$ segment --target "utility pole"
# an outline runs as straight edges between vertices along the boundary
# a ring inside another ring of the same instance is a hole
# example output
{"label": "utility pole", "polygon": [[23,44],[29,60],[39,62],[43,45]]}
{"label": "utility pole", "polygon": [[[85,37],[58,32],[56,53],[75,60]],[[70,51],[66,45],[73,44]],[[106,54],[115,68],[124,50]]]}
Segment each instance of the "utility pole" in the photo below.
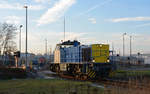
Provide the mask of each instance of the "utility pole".
{"label": "utility pole", "polygon": [[112,41],[112,54],[114,54],[114,43]]}
{"label": "utility pole", "polygon": [[47,59],[47,39],[45,39],[45,53]]}
{"label": "utility pole", "polygon": [[114,45],[112,41],[112,63],[114,63]]}
{"label": "utility pole", "polygon": [[52,48],[50,44],[50,56],[52,53]]}
{"label": "utility pole", "polygon": [[20,29],[19,40],[19,48],[21,54],[21,29],[23,26],[24,25],[20,25]]}
{"label": "utility pole", "polygon": [[[19,52],[21,56],[21,29],[23,26],[24,25],[20,25],[19,30],[20,28],[19,37]],[[19,65],[19,62],[21,65],[21,60],[20,56],[18,57],[16,57],[16,67],[20,66]]]}
{"label": "utility pole", "polygon": [[28,6],[27,5],[23,7],[26,8],[26,51],[25,49],[26,57],[26,69],[27,67],[27,53],[28,55],[27,48],[27,41],[28,35],[27,37],[28,25]]}
{"label": "utility pole", "polygon": [[132,55],[132,36],[130,36],[130,58]]}
{"label": "utility pole", "polygon": [[64,18],[64,42],[65,40],[65,16]]}
{"label": "utility pole", "polygon": [[51,57],[52,53],[52,49],[50,44],[50,53],[49,57],[50,59],[49,58],[51,64],[52,61],[52,55]]}
{"label": "utility pole", "polygon": [[124,41],[125,41],[124,37],[126,34],[127,33],[123,33],[123,52],[123,56],[125,56],[125,42]]}

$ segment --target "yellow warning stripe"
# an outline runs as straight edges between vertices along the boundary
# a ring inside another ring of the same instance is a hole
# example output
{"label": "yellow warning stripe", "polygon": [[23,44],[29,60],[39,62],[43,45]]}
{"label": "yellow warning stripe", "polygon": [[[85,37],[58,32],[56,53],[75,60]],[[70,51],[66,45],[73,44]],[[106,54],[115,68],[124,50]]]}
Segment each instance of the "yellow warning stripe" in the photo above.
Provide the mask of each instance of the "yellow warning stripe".
{"label": "yellow warning stripe", "polygon": [[96,75],[95,71],[94,74],[93,73],[92,77],[93,79]]}
{"label": "yellow warning stripe", "polygon": [[92,70],[88,72],[88,76],[89,78],[87,79],[91,80],[89,79],[94,79],[96,75],[95,71],[92,71]]}
{"label": "yellow warning stripe", "polygon": [[95,75],[94,73],[93,78],[95,78],[96,74]]}
{"label": "yellow warning stripe", "polygon": [[89,77],[92,73],[92,72],[91,70],[90,73],[88,75]]}
{"label": "yellow warning stripe", "polygon": [[88,76],[90,73],[92,72],[88,72]]}
{"label": "yellow warning stripe", "polygon": [[93,76],[95,73],[94,72],[89,76],[92,78],[93,78]]}

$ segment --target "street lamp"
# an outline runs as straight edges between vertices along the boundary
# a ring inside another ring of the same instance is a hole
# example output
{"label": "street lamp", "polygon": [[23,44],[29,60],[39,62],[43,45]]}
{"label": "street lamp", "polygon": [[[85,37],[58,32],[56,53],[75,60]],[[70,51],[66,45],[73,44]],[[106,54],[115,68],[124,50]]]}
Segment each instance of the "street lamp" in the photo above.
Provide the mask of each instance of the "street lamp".
{"label": "street lamp", "polygon": [[27,30],[28,32],[27,28],[28,30],[27,24],[28,26],[27,22],[28,24],[28,18],[27,20],[28,16],[28,6],[26,4],[24,7],[26,10],[26,51],[25,49],[26,57],[26,69],[27,67]]}
{"label": "street lamp", "polygon": [[123,33],[123,52],[123,56],[125,56],[125,42],[124,41],[125,41],[124,37],[126,34],[127,33]]}
{"label": "street lamp", "polygon": [[20,25],[20,29],[19,40],[19,48],[21,54],[21,29],[23,26],[24,25]]}

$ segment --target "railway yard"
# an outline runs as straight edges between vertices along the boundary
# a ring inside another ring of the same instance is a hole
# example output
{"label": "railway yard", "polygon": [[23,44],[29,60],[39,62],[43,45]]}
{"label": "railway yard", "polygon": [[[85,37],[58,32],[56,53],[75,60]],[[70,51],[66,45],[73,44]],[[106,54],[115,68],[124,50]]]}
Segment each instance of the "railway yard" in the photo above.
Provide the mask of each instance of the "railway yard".
{"label": "railway yard", "polygon": [[[102,93],[95,93],[98,94],[121,94],[119,93],[123,92],[123,94],[127,94],[125,93],[132,94],[149,94],[150,82],[149,78],[150,78],[149,72],[148,74],[147,71],[141,71],[141,73],[146,74],[144,75],[140,75],[142,77],[139,77],[139,74],[137,75],[138,74],[133,74],[132,77],[128,76],[128,79],[123,79],[118,77],[117,79],[115,78],[109,78],[102,80],[89,80],[77,79],[71,76],[61,75],[56,74],[51,72],[50,73],[48,72],[44,72],[46,76],[47,75],[58,79],[65,80],[73,81],[86,82],[84,83],[88,82],[93,83],[90,85],[100,89],[100,87],[103,91],[100,92]],[[138,73],[139,73],[139,71],[137,71]],[[124,75],[124,73],[121,74]],[[126,73],[125,75],[127,76]],[[93,93],[88,93],[91,94]],[[133,72],[135,73],[135,71]],[[135,90],[136,88],[136,92]]]}
{"label": "railway yard", "polygon": [[38,65],[32,65],[27,68],[21,67],[11,67],[7,66],[0,67],[0,94],[121,94],[119,93],[126,94],[149,94],[150,82],[149,77],[150,79],[150,69],[149,65],[143,64],[141,59],[133,58],[131,57],[123,58],[119,56],[114,57],[113,52],[114,51],[110,51],[108,44],[100,44],[82,45],[77,41],[67,41],[59,44],[58,43],[54,52],[54,61],[47,63],[41,63]]}
{"label": "railway yard", "polygon": [[0,52],[0,94],[150,94],[150,37],[150,12],[148,11],[150,8],[150,0],[0,0]]}
{"label": "railway yard", "polygon": [[[58,73],[52,72],[48,69],[43,69],[39,70],[36,72],[28,72],[27,74],[27,78],[20,79],[16,78],[5,80],[0,80],[0,94],[121,94],[119,93],[126,94],[149,94],[150,82],[149,77],[150,79],[150,73],[148,69],[147,68],[143,69],[144,68],[137,70],[118,70],[111,74],[109,77],[101,80],[90,80],[78,79],[72,76],[62,74]],[[122,79],[125,78],[126,76],[126,79]]]}

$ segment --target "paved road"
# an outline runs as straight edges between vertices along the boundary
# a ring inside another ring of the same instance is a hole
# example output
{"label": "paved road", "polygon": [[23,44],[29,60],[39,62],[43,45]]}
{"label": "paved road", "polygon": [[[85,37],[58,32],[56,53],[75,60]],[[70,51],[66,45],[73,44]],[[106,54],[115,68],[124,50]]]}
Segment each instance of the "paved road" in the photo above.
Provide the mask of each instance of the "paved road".
{"label": "paved road", "polygon": [[56,78],[49,75],[54,74],[56,74],[50,71],[39,71],[38,73],[37,71],[37,75],[38,77],[36,78],[45,79],[54,79]]}

